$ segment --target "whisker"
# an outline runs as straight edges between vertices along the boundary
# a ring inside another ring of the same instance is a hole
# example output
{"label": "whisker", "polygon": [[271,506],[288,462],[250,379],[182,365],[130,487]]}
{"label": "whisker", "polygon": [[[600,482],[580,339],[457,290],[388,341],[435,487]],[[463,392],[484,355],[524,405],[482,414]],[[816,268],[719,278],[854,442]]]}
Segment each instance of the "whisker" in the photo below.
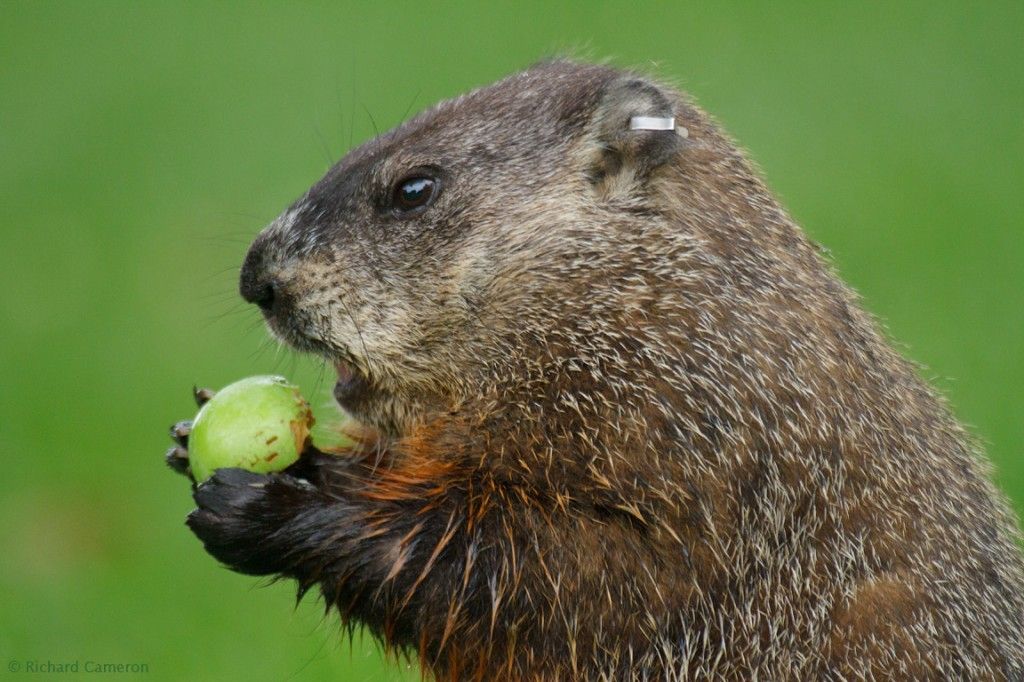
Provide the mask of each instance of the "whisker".
{"label": "whisker", "polygon": [[285,361],[287,349],[285,345],[279,342],[278,341],[275,351],[272,368],[275,373],[278,372],[282,362]]}
{"label": "whisker", "polygon": [[242,300],[236,291],[231,290],[229,291],[214,291],[197,296],[193,300],[205,303],[226,303],[231,302],[245,306],[250,305]]}
{"label": "whisker", "polygon": [[255,362],[263,355],[273,342],[273,338],[267,337],[259,344],[256,350],[251,353],[249,359]]}
{"label": "whisker", "polygon": [[369,352],[357,321],[351,310],[346,303],[343,295],[339,294],[337,299],[341,304],[345,310],[353,324],[356,330],[364,355],[366,365],[366,369],[368,376],[371,372],[371,361]]}
{"label": "whisker", "polygon": [[[350,150],[353,146],[354,139],[355,119],[356,95],[356,82],[353,76],[352,81],[350,104],[349,129],[349,140],[348,147]],[[352,63],[352,73],[355,74],[355,56],[353,52]]]}
{"label": "whisker", "polygon": [[415,102],[418,98],[422,91],[423,90],[417,90],[410,101],[406,109],[401,118],[404,120],[406,119],[413,107]]}
{"label": "whisker", "polygon": [[237,303],[226,310],[221,312],[206,316],[203,320],[203,324],[207,326],[225,319],[229,317],[233,317],[247,311],[247,306],[243,303]]}
{"label": "whisker", "polygon": [[313,390],[313,395],[318,395],[321,391],[326,373],[327,363],[327,359],[322,357],[320,359],[320,365],[317,378]]}
{"label": "whisker", "polygon": [[252,321],[246,328],[244,332],[249,333],[253,331],[264,322],[263,318],[260,316]]}
{"label": "whisker", "polygon": [[295,375],[299,358],[298,354],[288,349],[286,353],[286,357],[290,360],[290,365],[288,366],[288,370],[285,375],[287,377],[290,379]]}
{"label": "whisker", "polygon": [[314,115],[313,126],[322,148],[322,150],[325,156],[327,168],[330,168],[333,163],[333,154],[317,118]]}
{"label": "whisker", "polygon": [[367,107],[364,104],[363,109],[370,120],[372,126],[374,130],[374,136],[379,138],[380,133],[377,125],[374,118]]}

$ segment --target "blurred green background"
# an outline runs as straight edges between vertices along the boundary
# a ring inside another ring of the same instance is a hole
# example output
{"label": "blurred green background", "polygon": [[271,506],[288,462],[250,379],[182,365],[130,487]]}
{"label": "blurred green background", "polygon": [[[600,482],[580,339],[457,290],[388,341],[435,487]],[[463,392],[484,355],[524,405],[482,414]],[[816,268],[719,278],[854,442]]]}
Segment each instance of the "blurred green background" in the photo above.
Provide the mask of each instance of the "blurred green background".
{"label": "blurred green background", "polygon": [[33,3],[0,1],[0,500],[0,659],[144,662],[158,679],[384,680],[411,677],[407,666],[385,663],[368,639],[350,644],[312,598],[295,609],[291,584],[267,586],[217,567],[182,524],[191,504],[186,483],[163,467],[169,423],[192,415],[191,384],[218,386],[245,375],[275,371],[292,375],[326,404],[331,382],[315,363],[269,345],[256,312],[237,302],[235,276],[248,240],[350,147],[414,111],[554,54],[573,54],[646,67],[686,88],[744,144],[809,234],[830,248],[838,268],[987,445],[1003,489],[1024,509],[1024,352],[1024,2],[946,3],[563,3],[466,4],[398,3]]}

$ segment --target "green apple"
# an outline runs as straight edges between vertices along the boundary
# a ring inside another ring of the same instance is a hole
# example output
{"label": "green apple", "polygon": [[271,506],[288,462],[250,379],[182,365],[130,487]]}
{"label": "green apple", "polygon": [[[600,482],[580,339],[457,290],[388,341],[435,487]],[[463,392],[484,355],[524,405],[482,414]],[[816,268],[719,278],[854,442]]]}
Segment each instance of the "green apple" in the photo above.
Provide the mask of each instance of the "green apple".
{"label": "green apple", "polygon": [[283,470],[297,460],[306,446],[314,419],[310,408],[297,387],[282,377],[272,376],[254,376],[237,381],[222,389],[203,405],[194,419],[188,442],[189,460],[192,474],[197,483],[207,480],[217,468],[239,467],[257,473],[267,473]]}

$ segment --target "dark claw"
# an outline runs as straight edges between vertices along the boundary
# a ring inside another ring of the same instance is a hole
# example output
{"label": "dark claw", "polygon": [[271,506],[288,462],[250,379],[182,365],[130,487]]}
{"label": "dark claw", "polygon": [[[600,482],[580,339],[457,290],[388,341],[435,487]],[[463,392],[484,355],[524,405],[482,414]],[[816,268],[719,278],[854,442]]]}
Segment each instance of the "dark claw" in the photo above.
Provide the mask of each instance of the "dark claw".
{"label": "dark claw", "polygon": [[193,385],[193,396],[198,407],[201,407],[215,395],[215,392],[206,388],[198,388]]}
{"label": "dark claw", "polygon": [[178,446],[174,446],[168,450],[165,456],[165,461],[170,468],[178,473],[191,477],[189,466],[188,452],[184,447]]}
{"label": "dark claw", "polygon": [[192,422],[188,420],[176,422],[170,429],[171,438],[180,446],[183,448],[188,448],[188,438],[192,429]]}

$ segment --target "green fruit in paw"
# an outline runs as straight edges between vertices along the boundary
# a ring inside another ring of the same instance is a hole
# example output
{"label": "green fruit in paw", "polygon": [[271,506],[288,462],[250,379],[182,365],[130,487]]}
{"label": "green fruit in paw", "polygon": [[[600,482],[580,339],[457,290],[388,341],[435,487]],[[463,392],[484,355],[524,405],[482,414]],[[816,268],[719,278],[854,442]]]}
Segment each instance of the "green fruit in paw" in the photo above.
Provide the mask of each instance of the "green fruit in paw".
{"label": "green fruit in paw", "polygon": [[314,420],[310,407],[297,388],[280,376],[257,376],[240,380],[222,389],[203,405],[194,420],[188,440],[189,461],[193,477],[198,483],[207,480],[217,468],[239,467],[257,473],[266,473],[283,470],[298,459],[305,446]]}

